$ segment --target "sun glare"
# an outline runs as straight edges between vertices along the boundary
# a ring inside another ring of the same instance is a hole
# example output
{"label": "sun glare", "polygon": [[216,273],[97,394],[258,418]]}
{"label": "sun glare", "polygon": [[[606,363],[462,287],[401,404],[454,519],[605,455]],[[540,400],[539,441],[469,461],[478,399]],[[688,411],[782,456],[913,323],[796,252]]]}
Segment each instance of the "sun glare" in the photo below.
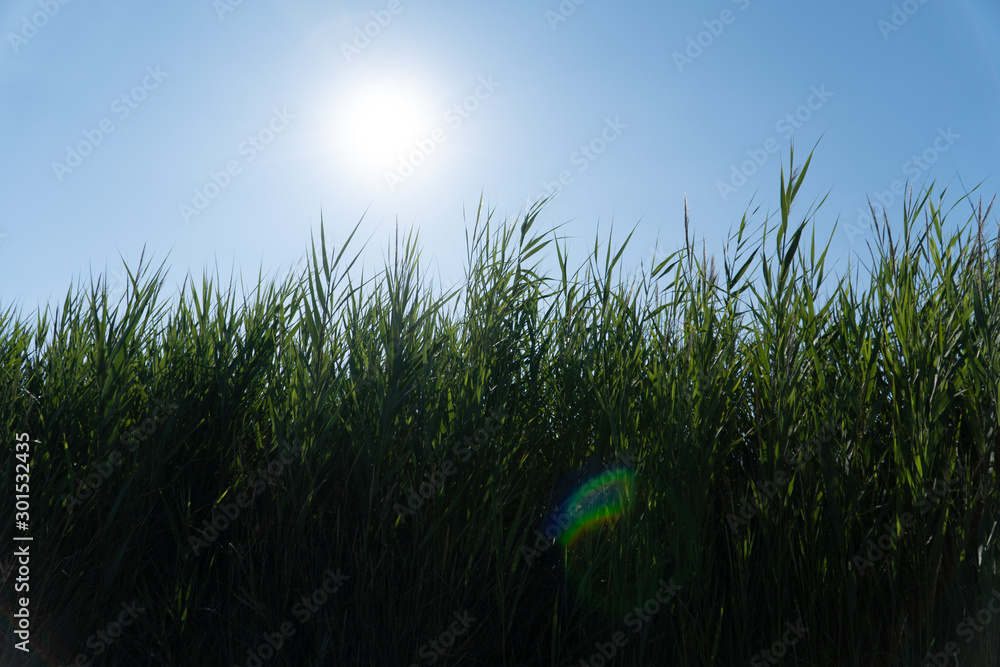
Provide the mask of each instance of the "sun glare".
{"label": "sun glare", "polygon": [[337,124],[337,148],[341,158],[353,168],[373,170],[394,165],[400,156],[412,149],[414,142],[431,131],[432,121],[424,94],[413,85],[388,82],[366,84],[345,99]]}

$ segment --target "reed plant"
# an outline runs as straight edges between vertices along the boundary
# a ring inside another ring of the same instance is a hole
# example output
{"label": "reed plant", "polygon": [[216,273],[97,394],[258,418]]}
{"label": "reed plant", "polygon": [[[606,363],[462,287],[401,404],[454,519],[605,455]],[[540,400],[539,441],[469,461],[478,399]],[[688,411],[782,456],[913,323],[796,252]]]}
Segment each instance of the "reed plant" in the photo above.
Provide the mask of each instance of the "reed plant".
{"label": "reed plant", "polygon": [[[211,665],[665,665],[951,665],[996,665],[1000,654],[1000,618],[989,605],[999,599],[996,456],[1000,384],[1000,252],[990,208],[963,195],[951,208],[933,185],[908,201],[898,223],[873,210],[867,287],[826,273],[827,250],[811,230],[818,206],[794,216],[812,156],[796,166],[793,153],[780,178],[780,211],[758,222],[759,208],[741,218],[718,265],[689,241],[637,278],[622,277],[624,247],[596,243],[586,265],[572,273],[560,230],[535,231],[544,201],[510,222],[480,203],[468,240],[467,281],[443,295],[422,277],[415,235],[406,236],[382,271],[366,279],[349,249],[361,222],[333,249],[322,221],[300,273],[247,285],[207,274],[166,295],[166,266],[140,261],[116,304],[100,279],[70,291],[61,307],[26,316],[9,305],[0,315],[0,414],[4,444],[0,498],[14,499],[15,433],[31,435],[31,655],[13,649],[18,597],[7,545],[1,605],[7,620],[0,664]],[[570,540],[544,533],[573,490],[601,473],[618,470],[618,493],[597,522]],[[133,600],[142,611],[113,638],[106,631]],[[554,278],[539,271],[540,259],[554,249],[560,270]],[[0,524],[0,544],[13,545],[14,523]]]}

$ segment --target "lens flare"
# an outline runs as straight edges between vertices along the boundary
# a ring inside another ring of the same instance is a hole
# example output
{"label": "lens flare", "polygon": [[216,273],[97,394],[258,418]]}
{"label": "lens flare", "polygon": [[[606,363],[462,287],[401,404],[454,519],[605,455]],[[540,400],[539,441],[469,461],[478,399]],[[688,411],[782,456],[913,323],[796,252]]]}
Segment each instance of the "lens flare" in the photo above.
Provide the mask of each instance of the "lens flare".
{"label": "lens flare", "polygon": [[634,484],[634,473],[625,467],[606,471],[582,483],[549,519],[545,529],[546,535],[558,535],[558,540],[565,548],[573,547],[584,536],[605,525],[616,522],[628,509],[631,501]]}
{"label": "lens flare", "polygon": [[553,546],[559,545],[561,566],[567,583],[576,596],[596,611],[613,616],[623,611],[617,608],[613,591],[625,579],[634,580],[634,576],[627,574],[637,563],[635,524],[630,518],[637,495],[636,480],[633,463],[629,461],[591,475],[576,483],[543,522],[543,533]]}

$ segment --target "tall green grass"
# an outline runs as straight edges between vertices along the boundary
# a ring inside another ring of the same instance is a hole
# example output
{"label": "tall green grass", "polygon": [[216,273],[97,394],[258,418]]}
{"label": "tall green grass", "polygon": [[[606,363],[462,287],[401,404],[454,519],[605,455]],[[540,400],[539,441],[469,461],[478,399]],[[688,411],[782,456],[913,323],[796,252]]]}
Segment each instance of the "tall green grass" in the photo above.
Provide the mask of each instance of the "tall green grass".
{"label": "tall green grass", "polygon": [[[541,204],[510,223],[480,206],[468,245],[468,273],[460,293],[437,295],[422,278],[415,238],[409,235],[383,273],[356,280],[349,247],[357,227],[334,249],[322,225],[302,274],[246,288],[211,277],[185,281],[179,299],[164,295],[165,267],[140,262],[120,303],[110,304],[101,281],[69,293],[61,308],[25,316],[10,307],[0,315],[0,409],[5,443],[0,497],[13,499],[14,433],[31,434],[32,648],[48,664],[70,664],[132,599],[146,609],[99,658],[106,665],[239,665],[287,620],[295,632],[264,665],[389,664],[440,664],[577,665],[613,645],[615,665],[761,665],[761,651],[777,649],[783,665],[917,665],[955,641],[961,665],[996,665],[1000,654],[1000,617],[970,635],[964,625],[1000,588],[997,566],[997,435],[1000,398],[1000,246],[980,202],[959,225],[933,188],[908,202],[897,226],[873,212],[870,282],[865,288],[825,273],[826,250],[809,230],[815,209],[793,216],[811,157],[780,181],[780,211],[754,231],[754,214],[743,216],[718,267],[688,243],[638,278],[621,278],[624,247],[596,246],[586,265],[571,274],[558,231],[534,232]],[[612,465],[616,454],[636,460],[626,512],[568,547],[540,542],[537,534],[574,484]],[[295,605],[321,587],[327,571],[346,574],[346,581],[303,622]],[[201,529],[243,494],[251,500],[212,541]],[[446,648],[437,642],[458,614],[476,619]],[[635,610],[654,598],[664,582],[671,584],[671,600],[643,618]],[[96,488],[70,510],[66,499],[89,474]],[[17,601],[11,575],[0,596],[9,623]],[[18,653],[5,641],[1,664],[44,664]],[[560,270],[554,278],[539,273],[538,261],[554,249]],[[808,630],[781,652],[788,622]],[[428,497],[411,511],[406,503],[424,482]],[[12,545],[13,522],[2,522],[0,544]]]}

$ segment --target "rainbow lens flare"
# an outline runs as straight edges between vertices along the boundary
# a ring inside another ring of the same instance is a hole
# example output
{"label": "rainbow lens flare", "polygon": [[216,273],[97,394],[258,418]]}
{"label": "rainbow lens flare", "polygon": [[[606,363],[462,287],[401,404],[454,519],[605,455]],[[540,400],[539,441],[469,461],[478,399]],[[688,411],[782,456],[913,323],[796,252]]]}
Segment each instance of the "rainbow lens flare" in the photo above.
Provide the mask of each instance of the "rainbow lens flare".
{"label": "rainbow lens flare", "polygon": [[604,525],[615,522],[627,512],[631,503],[634,481],[634,472],[625,467],[606,471],[582,483],[548,520],[544,532],[550,539],[557,540],[565,547],[572,547],[584,536]]}
{"label": "rainbow lens flare", "polygon": [[570,588],[581,601],[586,601],[593,609],[611,617],[620,617],[623,612],[617,608],[615,589],[620,586],[623,578],[633,579],[627,572],[635,565],[634,530],[633,522],[624,520],[631,513],[636,497],[636,476],[631,464],[624,464],[595,474],[576,484],[544,522],[544,535],[553,546],[559,545],[561,553],[561,566]]}

